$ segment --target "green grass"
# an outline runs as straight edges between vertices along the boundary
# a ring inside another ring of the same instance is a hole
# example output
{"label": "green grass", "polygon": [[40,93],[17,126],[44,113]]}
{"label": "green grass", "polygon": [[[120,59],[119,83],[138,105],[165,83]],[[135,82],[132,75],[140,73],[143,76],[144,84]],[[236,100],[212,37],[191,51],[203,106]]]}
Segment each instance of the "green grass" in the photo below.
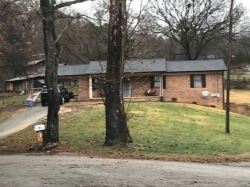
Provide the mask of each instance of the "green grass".
{"label": "green grass", "polygon": [[[60,114],[60,123],[59,132],[61,144],[67,146],[67,149],[73,152],[78,152],[96,155],[138,155],[143,155],[147,157],[163,157],[172,155],[185,158],[193,156],[204,157],[219,157],[232,156],[237,158],[244,153],[250,153],[250,127],[249,123],[250,117],[236,114],[231,114],[231,134],[225,134],[225,112],[221,110],[194,105],[162,102],[141,102],[139,103],[134,103],[128,114],[128,123],[130,132],[134,142],[125,147],[103,147],[105,136],[105,113],[103,107],[86,109],[86,107],[80,108],[76,111],[71,113]],[[7,146],[11,149],[22,149],[26,150],[29,146],[36,144],[36,135],[32,126],[1,141],[0,146]]]}
{"label": "green grass", "polygon": [[15,96],[2,99],[0,99],[0,108],[2,107],[6,107],[6,105],[17,105],[15,106],[22,104],[23,101],[27,98],[28,98],[28,97],[27,93],[26,95],[17,95]]}
{"label": "green grass", "polygon": [[[231,114],[231,134],[225,134],[225,117],[224,112],[214,109],[200,110],[200,107],[196,108],[191,108],[183,105],[170,103],[154,103],[147,102],[143,103],[136,103],[129,114],[129,127],[134,143],[123,149],[118,150],[124,153],[147,154],[163,155],[168,154],[223,155],[233,155],[250,152],[250,141],[249,136],[250,132],[249,117],[235,114]],[[118,149],[114,148],[103,149],[102,145],[105,137],[105,118],[103,109],[94,109],[74,114],[70,114],[62,117],[60,124],[60,139],[69,143],[75,151],[87,151],[114,152]]]}
{"label": "green grass", "polygon": [[23,107],[22,102],[29,96],[27,95],[21,95],[23,96],[18,95],[16,96],[10,97],[2,99],[0,99],[0,122],[1,122],[8,118],[12,116],[20,109],[24,109],[24,105]]}

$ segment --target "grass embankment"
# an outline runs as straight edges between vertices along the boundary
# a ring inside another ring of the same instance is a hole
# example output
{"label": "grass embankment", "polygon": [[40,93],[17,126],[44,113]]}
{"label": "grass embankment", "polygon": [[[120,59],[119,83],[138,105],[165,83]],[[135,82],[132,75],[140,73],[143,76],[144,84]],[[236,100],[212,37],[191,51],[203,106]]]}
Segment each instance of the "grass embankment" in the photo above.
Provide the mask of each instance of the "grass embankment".
{"label": "grass embankment", "polygon": [[23,96],[17,95],[18,94],[13,95],[13,92],[10,97],[6,98],[1,98],[0,101],[0,122],[4,121],[5,119],[9,118],[14,115],[18,113],[27,109],[27,107],[22,105],[23,101],[29,96],[27,95],[21,95]]}
{"label": "grass embankment", "polygon": [[[134,143],[122,148],[120,147],[102,147],[105,136],[105,119],[103,107],[93,108],[90,110],[79,110],[72,113],[68,113],[60,115],[60,139],[63,145],[67,145],[70,151],[75,152],[79,152],[98,155],[105,155],[110,154],[114,156],[135,155],[142,155],[146,157],[159,157],[168,155],[177,155],[184,158],[188,156],[206,156],[211,157],[230,156],[234,156],[250,152],[250,141],[249,136],[250,132],[249,117],[235,114],[231,114],[231,134],[225,134],[225,111],[194,105],[187,104],[142,102],[140,103],[134,103],[131,111],[129,111],[128,120],[129,127]],[[19,133],[0,142],[0,145],[6,145],[13,148],[18,147],[26,147],[36,142],[36,135],[31,127]],[[21,140],[20,137],[27,137]]]}

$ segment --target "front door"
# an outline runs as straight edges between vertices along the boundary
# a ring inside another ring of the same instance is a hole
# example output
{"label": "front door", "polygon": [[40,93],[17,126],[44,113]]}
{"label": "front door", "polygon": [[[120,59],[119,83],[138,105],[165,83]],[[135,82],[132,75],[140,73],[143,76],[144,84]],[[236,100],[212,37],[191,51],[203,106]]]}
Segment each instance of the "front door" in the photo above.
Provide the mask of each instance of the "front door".
{"label": "front door", "polygon": [[130,97],[130,79],[128,78],[123,78],[123,97]]}

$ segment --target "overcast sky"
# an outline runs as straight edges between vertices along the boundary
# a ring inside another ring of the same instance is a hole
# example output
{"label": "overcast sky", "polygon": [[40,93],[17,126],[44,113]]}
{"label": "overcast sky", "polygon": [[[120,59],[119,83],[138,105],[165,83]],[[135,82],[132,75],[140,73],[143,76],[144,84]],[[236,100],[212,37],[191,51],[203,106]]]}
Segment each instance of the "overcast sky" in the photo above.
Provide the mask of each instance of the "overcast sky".
{"label": "overcast sky", "polygon": [[[83,3],[75,4],[77,5],[72,5],[71,8],[72,9],[76,12],[80,12],[84,13],[87,9],[88,12],[92,12],[91,9],[92,5],[96,2],[98,2],[97,0],[95,1],[88,1]],[[243,5],[248,11],[249,12],[248,15],[250,14],[250,0],[235,0],[236,3],[239,4],[237,3],[242,3]],[[139,4],[140,0],[133,0],[134,5],[132,7],[136,9],[136,7],[139,7],[140,3]],[[67,0],[60,0],[63,1],[69,1]]]}
{"label": "overcast sky", "polygon": [[250,0],[237,0],[240,2],[247,8],[250,9]]}

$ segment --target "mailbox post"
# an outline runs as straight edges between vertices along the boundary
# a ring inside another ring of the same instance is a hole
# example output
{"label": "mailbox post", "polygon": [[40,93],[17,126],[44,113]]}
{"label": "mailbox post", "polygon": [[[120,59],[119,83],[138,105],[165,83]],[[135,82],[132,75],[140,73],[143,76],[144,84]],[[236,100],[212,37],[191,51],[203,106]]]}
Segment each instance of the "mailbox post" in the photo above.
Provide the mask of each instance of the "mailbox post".
{"label": "mailbox post", "polygon": [[38,132],[37,133],[37,140],[38,142],[42,142],[43,146],[45,145],[45,131],[46,127],[45,129],[45,124],[39,124],[34,126],[34,131]]}

